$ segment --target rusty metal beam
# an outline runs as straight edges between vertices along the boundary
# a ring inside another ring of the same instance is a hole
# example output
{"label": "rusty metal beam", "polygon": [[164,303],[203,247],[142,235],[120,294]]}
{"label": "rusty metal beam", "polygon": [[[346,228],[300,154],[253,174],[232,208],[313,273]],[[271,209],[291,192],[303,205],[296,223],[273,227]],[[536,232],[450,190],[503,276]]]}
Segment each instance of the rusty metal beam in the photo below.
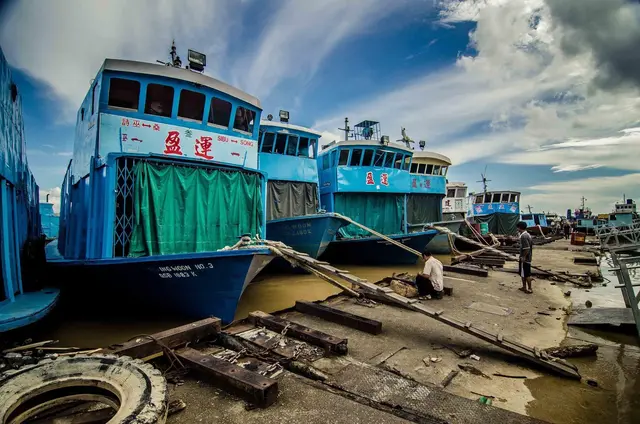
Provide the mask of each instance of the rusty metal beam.
{"label": "rusty metal beam", "polygon": [[342,325],[372,334],[380,334],[382,330],[382,322],[370,319],[337,309],[324,305],[303,301],[296,301],[295,309],[301,312],[311,315]]}
{"label": "rusty metal beam", "polygon": [[181,346],[211,337],[220,332],[221,328],[221,319],[213,317],[197,321],[148,336],[141,335],[133,340],[127,342],[120,345],[114,345],[110,348],[104,349],[98,353],[106,353],[129,356],[135,358],[144,358],[162,352],[162,348],[155,340],[172,349]]}
{"label": "rusty metal beam", "polygon": [[250,403],[262,408],[272,405],[276,400],[279,392],[277,380],[271,379],[226,361],[209,355],[205,355],[191,348],[186,348],[176,352],[179,359],[185,363],[185,365],[201,373],[210,377],[209,381],[217,387],[227,392],[237,396]]}
{"label": "rusty metal beam", "polygon": [[290,321],[259,311],[254,311],[249,316],[249,321],[258,326],[263,326],[273,331],[280,332],[287,328],[286,335],[294,337],[314,345],[319,346],[325,349],[329,352],[337,354],[347,354],[347,339],[339,338],[330,335]]}

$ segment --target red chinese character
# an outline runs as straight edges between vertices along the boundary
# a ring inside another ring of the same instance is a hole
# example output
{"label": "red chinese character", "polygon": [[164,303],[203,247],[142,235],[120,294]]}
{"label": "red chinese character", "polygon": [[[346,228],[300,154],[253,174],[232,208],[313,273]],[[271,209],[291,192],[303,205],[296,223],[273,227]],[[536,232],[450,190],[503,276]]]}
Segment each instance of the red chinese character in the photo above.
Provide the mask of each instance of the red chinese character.
{"label": "red chinese character", "polygon": [[195,146],[194,144],[195,151],[195,155],[202,158],[210,160],[214,157],[207,154],[211,151],[212,142],[211,144],[212,137],[205,136],[201,136],[200,138],[195,140]]}
{"label": "red chinese character", "polygon": [[369,185],[374,185],[373,173],[370,170],[366,175],[366,184]]}
{"label": "red chinese character", "polygon": [[382,173],[380,177],[380,183],[385,186],[387,186],[389,185],[388,178],[388,174],[386,173]]}
{"label": "red chinese character", "polygon": [[165,147],[164,154],[173,155],[181,155],[183,154],[181,150],[180,143],[180,136],[178,131],[169,131],[166,139],[165,140]]}
{"label": "red chinese character", "polygon": [[450,206],[450,200],[446,200],[445,204],[446,206]]}
{"label": "red chinese character", "polygon": [[412,181],[412,188],[417,188],[417,182],[416,178],[413,178]]}
{"label": "red chinese character", "polygon": [[153,124],[153,130],[156,131],[160,131],[160,127],[159,124],[155,123],[157,124]]}
{"label": "red chinese character", "polygon": [[122,142],[124,142],[128,141],[128,135],[126,134],[122,134]]}
{"label": "red chinese character", "polygon": [[122,126],[129,126],[129,124],[130,124],[128,119],[126,118],[122,118],[121,125]]}
{"label": "red chinese character", "polygon": [[431,188],[431,184],[430,179],[426,179],[425,182],[425,187],[427,188]]}
{"label": "red chinese character", "polygon": [[133,127],[138,127],[139,129],[140,125],[140,121],[138,120],[134,120],[133,123]]}

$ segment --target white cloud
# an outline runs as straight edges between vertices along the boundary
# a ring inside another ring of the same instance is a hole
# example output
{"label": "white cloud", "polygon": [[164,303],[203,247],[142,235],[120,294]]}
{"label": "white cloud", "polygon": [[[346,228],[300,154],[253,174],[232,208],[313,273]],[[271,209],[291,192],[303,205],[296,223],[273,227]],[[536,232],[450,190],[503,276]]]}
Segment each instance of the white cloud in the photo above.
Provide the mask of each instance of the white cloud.
{"label": "white cloud", "polygon": [[591,165],[560,165],[554,166],[550,169],[552,169],[554,173],[567,172],[573,172],[591,169],[596,169],[602,167],[602,165],[598,164],[593,164]]}
{"label": "white cloud", "polygon": [[[39,199],[41,203],[49,201],[48,202],[53,204],[54,213],[59,214],[60,210],[61,191],[61,187],[55,187],[47,190],[40,189],[39,194]],[[47,199],[48,196],[48,201]]]}

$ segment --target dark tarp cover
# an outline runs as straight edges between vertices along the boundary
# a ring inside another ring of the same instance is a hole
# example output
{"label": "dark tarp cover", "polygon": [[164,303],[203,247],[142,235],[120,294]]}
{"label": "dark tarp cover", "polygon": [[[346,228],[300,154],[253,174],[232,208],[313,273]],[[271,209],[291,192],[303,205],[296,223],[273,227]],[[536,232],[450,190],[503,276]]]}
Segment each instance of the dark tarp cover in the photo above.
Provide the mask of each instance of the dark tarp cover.
{"label": "dark tarp cover", "polygon": [[421,224],[437,222],[442,220],[441,216],[442,202],[444,195],[428,194],[411,194],[408,196],[407,207],[407,220],[409,225],[416,224]]}
{"label": "dark tarp cover", "polygon": [[493,214],[480,216],[474,216],[475,223],[488,223],[489,231],[495,235],[517,235],[517,224],[520,218],[518,214],[494,213]]}
{"label": "dark tarp cover", "polygon": [[317,185],[312,183],[285,181],[268,181],[267,186],[267,220],[308,215],[317,213],[318,209],[318,200]]}
{"label": "dark tarp cover", "polygon": [[[364,193],[336,193],[335,198],[335,211],[348,217],[359,223],[386,235],[397,234],[402,233],[403,217],[403,204],[404,196],[396,194]],[[367,237],[372,236],[368,232],[352,224],[338,230],[340,236],[344,238]]]}
{"label": "dark tarp cover", "polygon": [[260,175],[240,172],[157,164],[140,160],[135,166],[134,201],[134,222],[129,255],[134,257],[156,255],[212,251],[235,244],[241,234],[248,233],[252,235],[260,234],[263,214]]}

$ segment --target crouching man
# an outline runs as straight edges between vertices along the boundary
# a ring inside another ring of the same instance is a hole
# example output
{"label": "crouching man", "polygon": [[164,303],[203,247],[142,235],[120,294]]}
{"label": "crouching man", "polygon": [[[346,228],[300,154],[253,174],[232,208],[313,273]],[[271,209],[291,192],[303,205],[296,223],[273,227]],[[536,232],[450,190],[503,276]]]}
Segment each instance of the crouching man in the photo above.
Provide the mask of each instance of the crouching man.
{"label": "crouching man", "polygon": [[444,286],[443,281],[443,265],[439,260],[432,256],[431,252],[427,250],[423,250],[422,256],[425,261],[423,272],[418,274],[416,277],[416,284],[418,291],[419,299],[423,300],[428,299],[442,299]]}

